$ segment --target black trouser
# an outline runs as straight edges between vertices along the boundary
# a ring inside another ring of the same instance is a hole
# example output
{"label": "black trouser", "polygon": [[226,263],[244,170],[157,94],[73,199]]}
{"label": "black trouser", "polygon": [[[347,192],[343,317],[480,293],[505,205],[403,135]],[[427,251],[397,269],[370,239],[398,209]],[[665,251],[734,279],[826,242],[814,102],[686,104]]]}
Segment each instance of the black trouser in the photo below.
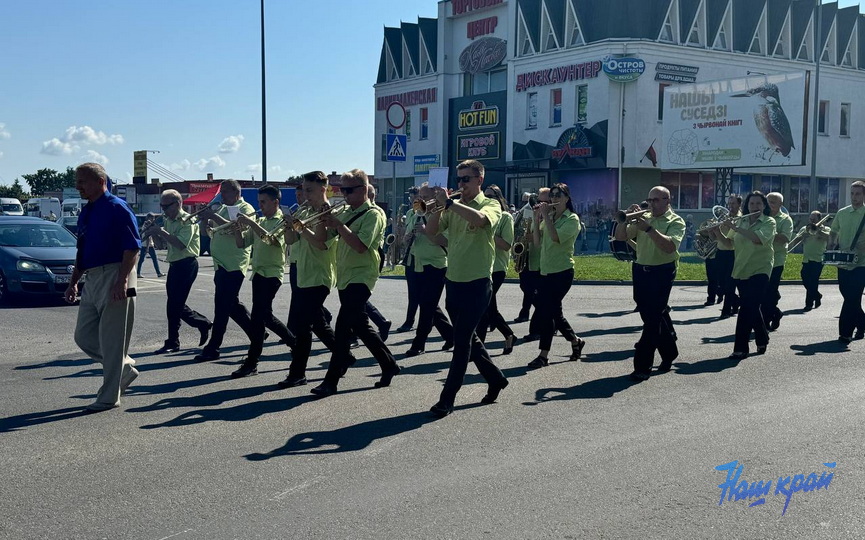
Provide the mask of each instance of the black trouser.
{"label": "black trouser", "polygon": [[367,300],[365,307],[366,314],[370,323],[374,325],[379,328],[384,325],[388,321],[383,315],[371,302],[372,301]]}
{"label": "black trouser", "polygon": [[609,238],[606,233],[606,229],[598,228],[597,233],[598,237],[595,250],[599,252],[605,251],[605,247],[609,242]]}
{"label": "black trouser", "polygon": [[[318,318],[313,318],[312,332],[318,337],[320,341],[333,351],[334,333],[329,323],[332,318],[332,316],[328,309],[322,305],[321,307],[324,323],[321,323]],[[297,268],[295,262],[289,265],[290,286],[292,295],[296,294],[299,288],[297,284]],[[292,302],[290,306],[290,311],[293,304],[293,295]],[[290,322],[288,326],[290,329]]]}
{"label": "black trouser", "polygon": [[659,352],[663,364],[669,365],[678,355],[675,333],[668,306],[669,299],[676,273],[675,262],[656,266],[647,266],[633,263],[634,294],[643,324],[643,330],[640,338],[636,345],[634,360],[634,370],[639,373],[650,374],[653,363],[655,351]]}
{"label": "black trouser", "polygon": [[537,306],[532,319],[532,324],[540,336],[539,349],[543,351],[550,351],[555,330],[558,329],[566,340],[573,342],[577,337],[563,314],[563,300],[573,284],[574,269],[570,269],[560,272],[540,276],[538,287]]}
{"label": "black trouser", "polygon": [[493,324],[498,331],[506,338],[514,334],[502,315],[499,312],[497,306],[496,295],[504,281],[506,275],[505,271],[492,272],[492,292],[490,302],[488,307],[481,319],[477,331],[478,336],[481,341],[485,342],[489,325]]}
{"label": "black trouser", "polygon": [[273,301],[282,284],[281,280],[276,277],[264,277],[258,274],[254,274],[252,280],[252,297],[253,303],[251,317],[250,345],[247,357],[247,362],[257,362],[261,355],[264,341],[265,328],[269,329],[281,338],[287,345],[291,346],[295,345],[295,338],[283,323],[273,315]]}
{"label": "black trouser", "polygon": [[419,301],[419,316],[416,334],[412,342],[411,349],[418,350],[424,350],[426,341],[434,325],[445,342],[453,342],[453,328],[439,306],[439,302],[444,288],[447,268],[440,269],[430,265],[424,265],[423,272],[415,273],[419,283],[420,296]]}
{"label": "black trouser", "polygon": [[771,320],[778,318],[780,311],[777,306],[781,296],[779,290],[780,281],[784,266],[773,267],[773,269],[767,285],[764,296],[760,305],[763,320],[768,325]]}
{"label": "black trouser", "polygon": [[168,323],[168,338],[165,345],[179,346],[179,332],[182,321],[195,328],[200,330],[209,326],[210,322],[205,316],[189,308],[186,304],[192,286],[197,276],[198,270],[198,263],[196,257],[187,257],[171,263],[166,281],[166,289],[167,295],[166,312]]}
{"label": "black trouser", "polygon": [[800,275],[806,290],[806,295],[805,304],[812,307],[817,300],[822,298],[822,294],[819,293],[819,281],[823,268],[822,262],[816,261],[807,261],[802,264]]}
{"label": "black trouser", "polygon": [[398,368],[392,354],[379,335],[371,326],[366,311],[371,292],[367,286],[361,283],[352,283],[339,291],[340,307],[336,321],[335,346],[324,382],[336,387],[342,374],[351,363],[353,358],[350,352],[351,335],[360,339],[378,362],[383,373],[396,372]]}
{"label": "black trouser", "polygon": [[722,294],[720,284],[720,275],[717,260],[714,258],[709,258],[705,260],[705,266],[708,284],[707,289],[707,301],[714,303],[717,296]]}
{"label": "black trouser", "polygon": [[312,342],[312,334],[314,330],[324,345],[333,352],[336,348],[334,333],[326,321],[322,307],[330,291],[326,285],[313,287],[293,289],[288,320],[288,327],[295,337],[295,345],[292,351],[292,359],[289,372],[289,377],[304,377],[310,355]]}
{"label": "black trouser", "polygon": [[716,251],[715,258],[716,270],[720,287],[720,292],[724,297],[724,302],[722,310],[725,313],[732,313],[733,310],[738,308],[739,302],[735,291],[736,287],[735,282],[732,277],[732,272],[735,260],[735,250],[719,250]]}
{"label": "black trouser", "polygon": [[240,270],[234,271],[228,271],[222,267],[217,267],[214,274],[215,293],[214,302],[214,315],[212,332],[209,342],[204,348],[205,353],[218,353],[223,341],[229,318],[239,325],[250,340],[252,335],[252,326],[249,312],[238,298],[245,276],[244,272]]}
{"label": "black trouser", "polygon": [[446,281],[447,294],[446,299],[446,308],[454,329],[454,346],[451,364],[439,402],[446,406],[452,406],[463,382],[469,361],[473,361],[482,376],[488,384],[501,386],[506,379],[500,370],[492,362],[483,344],[475,333],[481,318],[487,309],[492,292],[492,284],[489,277],[467,282]]}
{"label": "black trouser", "polygon": [[158,275],[161,275],[161,271],[159,267],[158,259],[155,248],[152,246],[148,247],[145,245],[140,249],[139,260],[137,270],[137,274],[141,275],[141,269],[143,265],[145,257],[149,254],[152,261],[154,268]]}
{"label": "black trouser", "polygon": [[407,326],[414,326],[415,317],[417,313],[422,292],[420,287],[421,273],[414,271],[414,256],[409,257],[409,263],[405,268],[405,275],[408,292],[408,303],[405,320],[403,324]]}
{"label": "black trouser", "polygon": [[740,310],[738,314],[735,335],[734,352],[748,353],[751,330],[755,335],[755,342],[758,347],[768,345],[769,337],[760,307],[761,301],[765,296],[769,281],[769,275],[759,274],[746,279],[737,280],[740,302]]}
{"label": "black trouser", "polygon": [[858,267],[851,270],[838,269],[839,288],[843,298],[843,303],[839,319],[839,335],[843,337],[853,337],[854,332],[857,328],[860,332],[865,331],[865,316],[861,304],[863,292],[865,288],[865,267]]}
{"label": "black trouser", "polygon": [[539,271],[525,270],[519,274],[519,282],[520,288],[523,293],[521,309],[519,313],[519,318],[528,318],[529,316],[530,309],[535,300],[538,278],[541,276]]}

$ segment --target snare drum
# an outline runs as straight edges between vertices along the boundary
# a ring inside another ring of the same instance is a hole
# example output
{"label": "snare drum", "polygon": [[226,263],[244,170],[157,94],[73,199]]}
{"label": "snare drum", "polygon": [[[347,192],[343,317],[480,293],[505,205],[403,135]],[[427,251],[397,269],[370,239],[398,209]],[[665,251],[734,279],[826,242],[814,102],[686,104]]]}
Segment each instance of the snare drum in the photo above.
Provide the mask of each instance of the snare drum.
{"label": "snare drum", "polygon": [[832,250],[828,250],[824,252],[823,259],[823,265],[839,266],[854,265],[858,263],[859,258],[857,253],[852,251]]}
{"label": "snare drum", "polygon": [[609,237],[609,242],[610,250],[616,260],[627,262],[631,262],[636,260],[636,250],[630,241],[620,240],[615,240],[615,234],[617,227],[623,225],[614,221],[612,228],[611,234]]}

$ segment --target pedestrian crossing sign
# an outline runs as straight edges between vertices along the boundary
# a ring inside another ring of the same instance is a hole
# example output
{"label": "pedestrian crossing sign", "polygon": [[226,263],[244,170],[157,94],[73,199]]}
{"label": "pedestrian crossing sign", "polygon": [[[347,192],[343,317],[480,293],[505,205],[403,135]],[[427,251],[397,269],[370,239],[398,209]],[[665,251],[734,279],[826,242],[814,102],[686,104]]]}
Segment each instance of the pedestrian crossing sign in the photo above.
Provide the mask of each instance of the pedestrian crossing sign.
{"label": "pedestrian crossing sign", "polygon": [[406,135],[388,134],[386,135],[387,161],[400,162],[404,162],[408,159],[406,157],[407,149],[407,139]]}

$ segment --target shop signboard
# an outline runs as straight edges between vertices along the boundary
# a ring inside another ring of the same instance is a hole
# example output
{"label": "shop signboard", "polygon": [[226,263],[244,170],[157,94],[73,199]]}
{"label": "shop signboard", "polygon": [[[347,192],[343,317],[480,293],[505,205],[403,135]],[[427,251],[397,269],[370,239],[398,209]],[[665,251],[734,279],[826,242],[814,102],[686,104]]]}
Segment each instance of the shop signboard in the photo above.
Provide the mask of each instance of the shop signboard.
{"label": "shop signboard", "polygon": [[603,68],[604,72],[611,81],[616,82],[624,83],[633,81],[639,78],[645,71],[645,61],[639,58],[627,57],[620,58],[612,57],[608,57],[603,60]]}
{"label": "shop signboard", "polygon": [[473,42],[464,49],[460,55],[459,60],[460,70],[466,73],[476,74],[489,71],[500,64],[505,58],[507,54],[507,42],[503,39],[492,37],[483,37]]}
{"label": "shop signboard", "polygon": [[441,154],[435,154],[433,155],[418,155],[414,156],[414,176],[428,176],[431,168],[441,166]]}

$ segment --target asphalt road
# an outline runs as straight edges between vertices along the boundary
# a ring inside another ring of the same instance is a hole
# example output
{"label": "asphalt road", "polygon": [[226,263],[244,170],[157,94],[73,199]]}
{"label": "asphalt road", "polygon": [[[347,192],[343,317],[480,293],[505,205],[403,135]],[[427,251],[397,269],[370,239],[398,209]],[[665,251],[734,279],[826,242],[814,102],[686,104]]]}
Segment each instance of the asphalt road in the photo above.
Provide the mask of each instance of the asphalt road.
{"label": "asphalt road", "polygon": [[[83,356],[72,340],[77,308],[57,304],[0,308],[3,353],[0,364],[0,539],[351,539],[720,538],[865,538],[863,457],[865,385],[862,341],[845,348],[836,343],[840,297],[836,286],[824,286],[823,308],[803,314],[802,286],[783,286],[781,308],[787,312],[765,355],[729,361],[735,319],[718,321],[719,307],[703,307],[704,287],[676,287],[671,298],[681,354],[672,371],[638,384],[630,380],[632,348],[641,329],[628,286],[578,286],[567,297],[566,317],[587,342],[585,362],[567,362],[568,344],[556,337],[550,367],[528,372],[537,343],[519,345],[511,356],[499,356],[504,338],[491,333],[489,347],[511,383],[494,405],[479,405],[487,387],[471,366],[454,415],[437,421],[426,411],[437,399],[450,360],[437,335],[424,356],[403,359],[411,334],[394,334],[388,341],[404,370],[387,389],[374,389],[379,370],[364,348],[334,397],[315,401],[308,391],[324,374],[329,355],[320,353],[310,360],[311,385],[282,391],[275,386],[287,373],[289,350],[271,340],[257,376],[235,381],[227,378],[246,350],[238,328],[230,324],[221,361],[193,363],[198,333],[184,326],[181,353],[153,357],[165,336],[163,280],[141,280],[132,350],[141,372],[119,409],[92,415],[81,414],[101,382],[101,368]],[[764,503],[749,507],[759,498],[719,502],[727,473],[714,468],[734,461],[745,467],[739,480],[772,482]],[[398,325],[404,312],[404,281],[381,280],[372,301]],[[783,516],[786,493],[795,476],[776,493],[777,478],[812,473],[825,480],[834,472],[827,488],[793,493]],[[212,270],[206,257],[189,305],[212,315]],[[498,302],[506,319],[516,316],[520,292],[516,284],[504,284]],[[277,313],[287,315],[288,287],[276,298]],[[526,323],[513,326],[519,337],[528,332]],[[248,303],[250,285],[241,292]],[[327,303],[336,310],[336,294]]]}

